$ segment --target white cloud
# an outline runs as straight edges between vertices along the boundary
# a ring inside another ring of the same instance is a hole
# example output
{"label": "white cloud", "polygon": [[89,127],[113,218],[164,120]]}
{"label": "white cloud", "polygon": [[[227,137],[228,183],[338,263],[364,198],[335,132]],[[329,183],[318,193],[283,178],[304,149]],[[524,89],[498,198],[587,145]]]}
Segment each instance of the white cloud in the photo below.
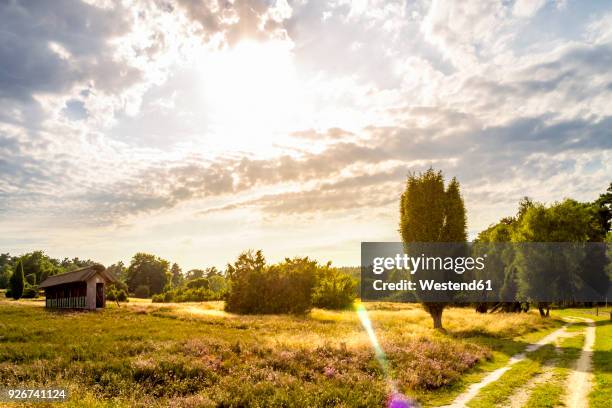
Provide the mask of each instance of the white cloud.
{"label": "white cloud", "polygon": [[512,10],[514,15],[520,17],[528,17],[526,18],[532,17],[546,4],[547,0],[517,0],[514,5]]}
{"label": "white cloud", "polygon": [[[577,34],[568,39],[550,27],[547,40],[530,34],[528,27],[546,13],[565,13],[538,2],[467,1],[349,3],[238,1],[232,3],[179,1],[157,2],[126,1],[124,6],[104,1],[92,6],[69,0],[63,6],[25,11],[29,21],[47,21],[46,15],[62,21],[75,13],[89,17],[90,25],[43,27],[37,33],[19,22],[11,3],[5,6],[0,56],[8,63],[0,73],[0,221],[5,245],[19,252],[44,244],[63,251],[82,236],[93,258],[101,247],[107,262],[121,253],[112,244],[119,241],[132,252],[136,243],[156,249],[167,242],[152,235],[167,231],[170,250],[182,251],[189,266],[203,249],[215,247],[219,266],[244,247],[220,249],[207,237],[208,231],[240,231],[248,222],[251,242],[268,242],[289,251],[285,231],[305,231],[296,251],[315,247],[320,225],[349,223],[346,235],[329,238],[329,250],[348,259],[352,237],[395,239],[397,196],[406,172],[434,166],[459,177],[464,187],[472,233],[514,210],[515,200],[526,194],[549,201],[569,196],[588,201],[606,186],[612,173],[609,130],[612,119],[611,27],[609,13],[576,21]],[[246,39],[257,45],[237,59]],[[223,122],[214,118],[214,109],[225,109]],[[282,50],[266,53],[272,44],[282,44]],[[205,246],[191,250],[184,242]],[[517,47],[518,41],[528,42],[530,47]]]}
{"label": "white cloud", "polygon": [[590,41],[597,44],[606,43],[612,43],[612,13],[606,13],[588,24],[585,35],[586,39]]}
{"label": "white cloud", "polygon": [[509,10],[502,2],[471,0],[458,3],[453,1],[439,0],[433,0],[421,27],[426,40],[438,47],[445,56],[451,60],[457,69],[468,70],[473,70],[481,58],[485,59],[504,48],[507,37],[505,30],[509,23],[508,16]]}

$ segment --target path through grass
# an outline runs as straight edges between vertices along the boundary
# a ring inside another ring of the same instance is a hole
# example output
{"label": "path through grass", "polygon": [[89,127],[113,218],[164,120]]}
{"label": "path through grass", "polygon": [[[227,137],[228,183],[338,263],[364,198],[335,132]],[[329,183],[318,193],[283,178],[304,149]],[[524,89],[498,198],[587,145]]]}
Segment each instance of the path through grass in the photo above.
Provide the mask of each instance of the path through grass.
{"label": "path through grass", "polygon": [[389,381],[394,380],[402,393],[418,398],[427,407],[451,400],[468,385],[507,360],[526,344],[559,326],[558,321],[541,319],[535,315],[479,315],[467,308],[445,310],[446,335],[432,330],[430,317],[418,306],[401,304],[367,304],[372,324],[389,361],[392,378],[385,377],[355,313],[314,310],[307,316],[240,316],[224,314],[220,303],[158,305],[142,302],[118,309],[115,305],[96,313],[47,311],[36,302],[0,301],[0,383],[17,386],[61,385],[71,389],[73,406],[271,406],[383,406],[389,396]]}

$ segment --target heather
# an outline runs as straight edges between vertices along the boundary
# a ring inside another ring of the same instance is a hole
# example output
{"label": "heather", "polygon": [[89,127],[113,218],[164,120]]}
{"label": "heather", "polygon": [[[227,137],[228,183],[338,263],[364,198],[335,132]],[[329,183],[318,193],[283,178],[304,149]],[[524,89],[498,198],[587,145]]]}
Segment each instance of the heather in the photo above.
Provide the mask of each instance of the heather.
{"label": "heather", "polygon": [[534,314],[485,316],[477,319],[475,312],[467,308],[449,308],[446,334],[431,329],[428,315],[417,305],[375,303],[365,305],[389,367],[384,371],[355,312],[315,309],[303,316],[237,315],[223,311],[223,302],[153,304],[132,298],[130,304],[111,305],[105,310],[94,313],[50,311],[42,308],[39,301],[0,301],[0,382],[9,385],[61,385],[69,388],[73,396],[72,403],[81,406],[164,406],[183,407],[237,406],[382,406],[388,398],[392,381],[405,395],[413,395],[426,405],[451,396],[461,388],[461,376],[477,375],[483,365],[500,364],[524,344],[526,336],[540,336],[559,324],[555,319],[540,319]]}

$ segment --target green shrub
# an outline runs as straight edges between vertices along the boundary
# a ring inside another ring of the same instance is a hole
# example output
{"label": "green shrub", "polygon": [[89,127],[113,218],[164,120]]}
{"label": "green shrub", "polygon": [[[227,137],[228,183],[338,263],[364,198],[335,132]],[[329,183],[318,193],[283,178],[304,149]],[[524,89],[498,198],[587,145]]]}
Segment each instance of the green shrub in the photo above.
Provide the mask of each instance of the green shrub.
{"label": "green shrub", "polygon": [[245,314],[264,314],[287,313],[299,314],[307,312],[312,306],[311,296],[316,280],[318,265],[316,261],[311,261],[307,258],[286,259],[281,263],[267,266],[261,250],[255,253],[251,251],[241,254],[236,262],[232,265],[228,265],[228,277],[230,281],[230,286],[226,302],[225,309],[230,312]]}
{"label": "green shrub", "polygon": [[123,289],[119,289],[111,286],[107,291],[106,298],[108,300],[122,302],[127,302],[128,300],[128,296],[127,292]]}
{"label": "green shrub", "polygon": [[123,282],[117,281],[106,286],[106,296],[107,300],[122,302],[128,302],[128,289],[127,285]]}
{"label": "green shrub", "polygon": [[37,298],[39,295],[39,291],[38,286],[31,286],[29,285],[25,287],[25,288],[22,295],[22,298]]}
{"label": "green shrub", "polygon": [[5,293],[5,297],[8,298],[12,298],[12,290],[9,288],[7,288]]}
{"label": "green shrub", "polygon": [[337,270],[327,265],[327,267],[321,268],[318,277],[317,285],[314,289],[312,300],[314,306],[321,308],[332,309],[345,309],[351,306],[355,298],[355,292],[356,282],[352,277]]}
{"label": "green shrub", "polygon": [[25,282],[30,285],[36,285],[36,274],[32,273],[29,274],[25,276]]}
{"label": "green shrub", "polygon": [[190,289],[196,289],[201,288],[208,289],[211,287],[207,278],[199,278],[197,279],[191,280],[186,282],[185,286]]}
{"label": "green shrub", "polygon": [[182,302],[183,301],[188,301],[195,302],[202,301],[217,300],[218,298],[215,293],[208,289],[201,288],[199,289],[192,289],[184,291],[178,296],[176,297],[176,301]]}
{"label": "green shrub", "polygon": [[227,294],[226,305],[226,310],[234,313],[251,314],[282,313],[293,313],[298,314],[307,312],[312,306],[331,309],[343,309],[351,306],[355,298],[356,282],[353,278],[328,264],[323,266],[306,258],[285,259],[282,263],[267,266],[261,251],[254,252],[250,251],[240,255],[237,261],[232,265],[228,265],[229,290]]}
{"label": "green shrub", "polygon": [[153,296],[152,301],[161,303],[166,302],[199,302],[215,300],[221,300],[220,296],[209,289],[202,288],[190,289],[184,287],[173,290],[169,291]]}
{"label": "green shrub", "polygon": [[218,275],[214,275],[207,278],[208,280],[210,289],[221,296],[227,292],[227,288],[228,286],[227,280],[224,276]]}
{"label": "green shrub", "polygon": [[128,297],[128,293],[124,290],[119,290],[117,293],[117,295],[116,300],[120,302],[127,302],[129,301]]}
{"label": "green shrub", "polygon": [[9,264],[4,264],[0,269],[0,289],[4,289],[9,287],[9,282],[11,274],[11,269]]}
{"label": "green shrub", "polygon": [[134,296],[138,298],[148,298],[150,295],[150,291],[148,286],[146,285],[139,285],[136,289],[134,293]]}
{"label": "green shrub", "polygon": [[127,294],[129,292],[127,284],[121,281],[117,281],[113,283],[112,283],[107,286],[109,288],[113,288],[117,290],[118,291],[124,290]]}
{"label": "green shrub", "polygon": [[226,279],[221,275],[217,274],[207,278],[197,278],[188,280],[181,286],[177,288],[173,288],[167,284],[163,293],[153,296],[152,301],[161,303],[164,302],[198,302],[216,300],[220,300],[224,298],[227,286]]}

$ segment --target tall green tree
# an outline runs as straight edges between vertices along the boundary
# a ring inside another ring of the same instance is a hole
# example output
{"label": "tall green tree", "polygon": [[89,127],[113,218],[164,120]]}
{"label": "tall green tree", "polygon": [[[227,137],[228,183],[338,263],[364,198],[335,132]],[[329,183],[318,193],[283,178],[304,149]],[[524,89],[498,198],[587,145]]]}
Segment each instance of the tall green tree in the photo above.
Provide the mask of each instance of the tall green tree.
{"label": "tall green tree", "polygon": [[612,181],[606,191],[607,192],[602,193],[597,200],[593,203],[596,209],[600,225],[605,239],[607,233],[612,231]]}
{"label": "tall green tree", "polygon": [[464,202],[461,196],[459,183],[455,177],[453,177],[446,190],[445,194],[446,198],[444,202],[445,218],[443,228],[441,242],[467,242],[467,220]]}
{"label": "tall green tree", "polygon": [[66,271],[58,260],[49,257],[42,251],[34,251],[20,256],[25,276],[34,275],[36,282],[41,282],[49,276],[64,272]]}
{"label": "tall green tree", "polygon": [[[87,259],[81,259],[77,257],[70,259],[66,257],[60,262],[53,262],[60,265],[65,271],[72,271],[84,267],[91,266],[97,263],[93,260]],[[57,260],[51,259],[52,262]]]}
{"label": "tall green tree", "polygon": [[192,280],[199,279],[205,277],[206,273],[206,271],[201,269],[192,269],[187,272],[185,276],[185,280]]}
{"label": "tall green tree", "polygon": [[[554,253],[543,253],[554,249],[549,245],[536,248],[526,247],[517,254],[518,295],[527,300],[540,297],[544,293],[553,294],[558,299],[570,299],[586,285],[603,295],[608,290],[608,277],[606,271],[605,247],[595,245],[585,246],[585,252],[579,257],[578,247],[565,251],[558,251]],[[597,212],[590,203],[580,203],[570,198],[547,207],[539,202],[528,207],[514,229],[512,238],[513,242],[558,243],[569,243],[602,242],[603,238]],[[542,316],[549,316],[549,303],[539,302],[538,307]]]}
{"label": "tall green tree", "polygon": [[444,181],[441,171],[436,172],[431,168],[424,173],[418,175],[410,174],[407,179],[405,190],[400,199],[400,232],[404,243],[419,242],[440,242],[443,235],[445,212],[445,198]]}
{"label": "tall green tree", "polygon": [[176,263],[173,263],[171,269],[170,268],[171,280],[171,285],[174,287],[179,287],[183,282],[184,278],[181,267]]}
{"label": "tall green tree", "polygon": [[483,298],[489,301],[477,303],[476,311],[482,313],[486,313],[491,305],[494,311],[502,305],[502,310],[512,310],[516,309],[512,305],[505,303],[499,303],[500,300],[505,301],[509,299],[515,299],[516,291],[516,274],[511,264],[513,256],[512,246],[504,244],[511,241],[512,228],[516,222],[516,217],[506,217],[479,233],[474,243],[473,252],[475,256],[482,256],[486,254],[487,258],[487,268],[481,271],[476,271],[475,275],[477,279],[490,280],[493,287],[502,288],[499,297],[483,292]]}
{"label": "tall green tree", "polygon": [[10,279],[10,284],[11,296],[16,300],[21,298],[23,294],[25,283],[23,264],[20,259],[16,264],[12,275]]}
{"label": "tall green tree", "polygon": [[210,278],[216,276],[220,276],[221,274],[219,270],[214,266],[210,267],[209,267],[205,269],[206,278]]}
{"label": "tall green tree", "polygon": [[145,253],[138,253],[134,255],[128,268],[126,282],[130,291],[134,292],[138,287],[147,286],[151,295],[161,293],[165,285],[170,281],[171,277],[169,271],[169,262],[154,255]]}
{"label": "tall green tree", "polygon": [[118,261],[118,262],[107,267],[106,270],[112,274],[114,276],[121,282],[125,284],[127,280],[127,269],[124,264],[123,261]]}
{"label": "tall green tree", "polygon": [[1,266],[0,267],[0,289],[4,289],[8,287],[9,285],[10,278],[12,271],[11,273],[11,268],[9,264],[5,264]]}
{"label": "tall green tree", "polygon": [[[445,190],[443,173],[430,168],[426,172],[418,174],[410,174],[407,179],[405,189],[400,200],[400,233],[405,244],[420,242],[465,242],[467,238],[465,206],[460,193],[460,187],[458,182],[454,177]],[[423,302],[424,309],[432,316],[434,328],[442,329],[442,318],[443,310],[449,304],[438,302]]]}

